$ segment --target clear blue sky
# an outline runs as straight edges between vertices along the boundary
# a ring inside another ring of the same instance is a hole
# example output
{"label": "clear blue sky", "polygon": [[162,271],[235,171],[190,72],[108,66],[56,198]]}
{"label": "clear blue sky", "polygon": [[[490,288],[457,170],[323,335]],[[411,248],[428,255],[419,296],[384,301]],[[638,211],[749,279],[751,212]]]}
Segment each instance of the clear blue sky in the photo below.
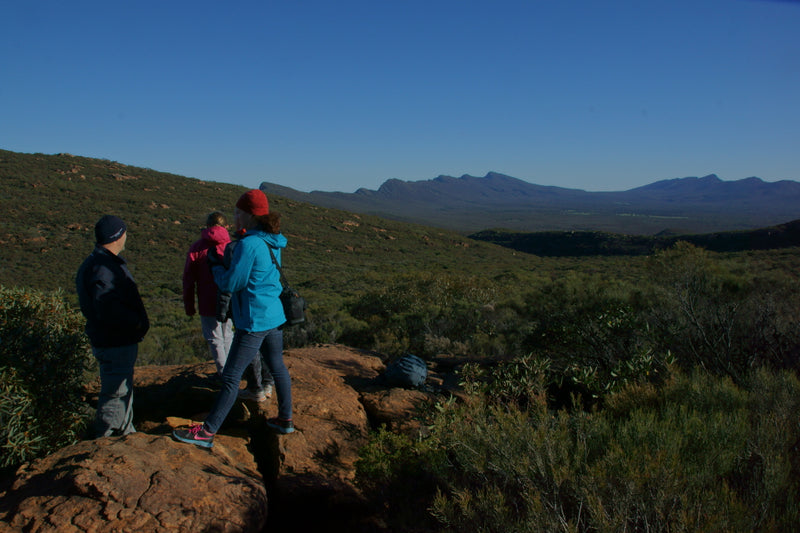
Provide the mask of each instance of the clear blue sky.
{"label": "clear blue sky", "polygon": [[800,178],[800,2],[760,0],[427,0],[135,1],[62,1],[6,1],[0,21],[0,148],[19,152],[66,153],[102,158],[203,179],[253,186],[269,181],[303,190],[354,192],[359,187],[377,189],[386,179],[423,180],[444,175],[504,173],[533,183],[591,190],[624,190],[664,179],[717,173],[725,181],[757,176],[769,181]]}

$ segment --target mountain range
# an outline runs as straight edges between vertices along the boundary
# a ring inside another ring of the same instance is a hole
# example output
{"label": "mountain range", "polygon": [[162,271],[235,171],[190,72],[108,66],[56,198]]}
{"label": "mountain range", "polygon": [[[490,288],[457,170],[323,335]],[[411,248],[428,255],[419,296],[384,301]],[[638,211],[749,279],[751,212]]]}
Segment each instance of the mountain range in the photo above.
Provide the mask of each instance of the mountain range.
{"label": "mountain range", "polygon": [[264,192],[320,206],[438,227],[468,233],[494,228],[528,232],[541,231],[605,231],[625,234],[692,233],[744,230],[774,225],[800,218],[800,183],[790,180],[767,182],[755,177],[734,181],[723,181],[716,175],[661,180],[645,186],[619,192],[588,192],[584,190],[538,185],[496,172],[490,172],[484,177],[465,175],[459,177],[443,176],[420,181],[387,180],[378,190],[360,189],[353,193],[313,191],[308,193],[265,181],[259,186]]}

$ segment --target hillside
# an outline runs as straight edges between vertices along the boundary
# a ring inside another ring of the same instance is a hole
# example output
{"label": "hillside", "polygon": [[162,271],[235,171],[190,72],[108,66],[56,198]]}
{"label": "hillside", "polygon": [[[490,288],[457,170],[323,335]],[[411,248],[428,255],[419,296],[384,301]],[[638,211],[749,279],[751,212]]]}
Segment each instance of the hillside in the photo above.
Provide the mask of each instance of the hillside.
{"label": "hillside", "polygon": [[[588,261],[579,258],[572,238],[572,251],[559,249],[558,256],[524,247],[518,249],[538,253],[533,255],[508,248],[508,234],[486,242],[452,231],[316,206],[270,194],[270,208],[283,214],[283,231],[290,243],[283,257],[286,276],[309,302],[309,319],[305,325],[286,331],[287,346],[302,346],[312,342],[338,342],[393,354],[415,349],[440,337],[425,337],[444,326],[410,323],[399,328],[395,317],[420,312],[417,305],[438,306],[432,295],[457,305],[440,307],[449,312],[500,300],[543,282],[588,274],[623,280],[640,279],[647,268],[646,256],[638,258],[614,256],[607,247]],[[63,289],[67,300],[76,305],[73,277],[78,266],[93,247],[93,224],[103,213],[115,213],[130,225],[125,256],[139,285],[153,325],[141,348],[142,364],[177,364],[204,360],[206,351],[196,319],[183,314],[180,281],[187,248],[197,238],[206,214],[215,209],[232,214],[233,203],[245,189],[240,186],[199,180],[108,161],[68,155],[23,154],[0,150],[0,207],[6,216],[0,222],[0,284],[49,290]],[[548,237],[550,246],[571,236],[557,233]],[[764,261],[795,261],[792,254]],[[457,335],[472,338],[466,328]],[[462,317],[451,324],[469,324]],[[435,351],[435,342],[424,349]],[[612,239],[629,239],[615,234]]]}
{"label": "hillside", "polygon": [[656,234],[665,230],[683,233],[702,233],[751,229],[777,224],[800,217],[800,183],[786,180],[770,184],[756,177],[730,182],[720,180],[716,175],[660,181],[647,186],[619,192],[594,192],[533,184],[491,171],[485,177],[463,176],[459,178],[442,176],[429,180],[411,182],[394,179],[387,181],[377,190],[360,189],[354,193],[316,191],[305,193],[271,183],[262,183],[261,190],[317,205],[382,216],[398,220],[411,221],[463,232],[473,232],[495,228],[517,231],[601,231],[634,235]]}
{"label": "hillside", "polygon": [[[207,213],[218,209],[232,217],[233,205],[245,187],[199,180],[108,161],[68,155],[23,154],[0,150],[0,209],[5,214],[0,223],[0,285],[49,290],[63,289],[67,300],[76,305],[74,274],[93,247],[93,225],[104,212],[120,215],[129,225],[129,236],[124,254],[137,281],[153,325],[140,350],[142,364],[186,363],[204,359],[206,351],[196,318],[183,313],[181,279],[187,248],[197,238]],[[285,275],[309,302],[310,319],[304,326],[287,332],[286,344],[296,346],[311,342],[335,342],[345,329],[367,327],[349,316],[349,307],[362,293],[389,285],[394,276],[420,273],[516,280],[536,276],[542,260],[488,243],[478,242],[454,232],[314,206],[270,194],[270,208],[283,214],[282,229],[289,242],[283,257]]]}
{"label": "hillside", "polygon": [[[93,224],[103,213],[116,213],[129,223],[130,237],[125,254],[146,296],[179,309],[181,275],[186,248],[195,240],[206,214],[215,209],[232,214],[232,205],[245,188],[235,185],[204,181],[113,162],[70,155],[24,154],[0,150],[1,209],[5,216],[0,222],[0,241],[5,251],[0,257],[0,283],[46,289],[61,288],[72,295],[74,271],[93,246]],[[283,213],[283,229],[290,241],[285,257],[287,278],[314,298],[346,298],[390,275],[420,270],[480,275],[490,278],[517,277],[542,267],[537,257],[521,256],[503,247],[513,239],[517,250],[543,255],[577,256],[589,252],[613,254],[607,242],[636,241],[637,250],[652,250],[654,240],[673,242],[677,234],[654,238],[608,234],[601,225],[579,235],[583,241],[577,245],[576,233],[549,232],[531,236],[517,232],[489,231],[466,237],[458,232],[321,207],[269,193],[272,209]],[[456,197],[462,183],[473,183],[475,188],[496,184],[495,205],[513,189],[522,197],[529,188],[524,182],[499,175],[490,175],[485,178],[436,178],[436,184]],[[735,249],[744,249],[772,234],[771,240],[788,238],[787,225],[763,230],[693,236],[698,244],[715,249],[708,240],[736,242]],[[686,195],[685,180],[673,180],[642,188],[641,196],[658,196],[663,189],[681,189]],[[533,186],[542,203],[545,196],[583,198],[591,193]],[[395,180],[382,187],[382,196],[411,195],[416,185]],[[696,195],[703,189],[732,189],[714,177],[694,181]],[[782,187],[790,198],[791,182],[768,185]],[[751,187],[765,189],[761,180],[746,180]],[[278,190],[291,197],[291,189],[283,188]],[[464,205],[470,201],[468,195],[458,200]],[[532,247],[531,239],[540,243]]]}
{"label": "hillside", "polygon": [[[62,288],[71,293],[74,271],[93,246],[93,224],[104,213],[116,213],[130,225],[126,254],[140,283],[149,291],[169,291],[171,299],[180,294],[180,280],[186,249],[196,239],[207,212],[220,210],[232,217],[233,204],[245,187],[204,181],[113,162],[69,155],[23,154],[0,150],[0,180],[2,184],[0,240],[5,252],[0,257],[0,283],[48,289]],[[458,233],[318,207],[269,194],[271,208],[283,214],[283,231],[290,241],[285,256],[286,276],[296,285],[314,290],[336,291],[368,285],[372,273],[402,272],[424,261],[426,270],[487,268],[501,258],[503,267],[493,270],[524,269],[526,262],[501,248],[469,240]]]}

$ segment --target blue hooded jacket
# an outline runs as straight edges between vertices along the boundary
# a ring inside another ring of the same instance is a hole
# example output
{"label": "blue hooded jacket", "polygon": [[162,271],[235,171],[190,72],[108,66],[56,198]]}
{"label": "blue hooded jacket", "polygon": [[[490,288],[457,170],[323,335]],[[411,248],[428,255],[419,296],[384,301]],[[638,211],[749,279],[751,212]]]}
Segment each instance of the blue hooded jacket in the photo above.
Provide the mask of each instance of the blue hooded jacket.
{"label": "blue hooded jacket", "polygon": [[230,267],[226,270],[222,265],[215,265],[212,269],[216,285],[220,291],[232,293],[231,306],[234,324],[237,329],[253,332],[258,332],[280,327],[286,320],[279,297],[282,290],[279,271],[273,263],[267,246],[272,247],[275,257],[279,264],[281,260],[281,250],[286,247],[287,239],[281,234],[267,233],[259,229],[250,229],[238,243],[234,249]]}

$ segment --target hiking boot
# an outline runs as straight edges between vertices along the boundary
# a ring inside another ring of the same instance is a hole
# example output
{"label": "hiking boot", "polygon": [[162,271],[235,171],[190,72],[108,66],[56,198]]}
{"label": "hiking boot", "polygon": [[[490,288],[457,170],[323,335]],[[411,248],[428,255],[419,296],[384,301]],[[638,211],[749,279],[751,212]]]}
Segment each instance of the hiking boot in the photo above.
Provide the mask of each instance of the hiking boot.
{"label": "hiking boot", "polygon": [[175,439],[182,442],[194,444],[201,447],[210,448],[213,446],[213,440],[214,434],[207,432],[204,428],[203,424],[195,424],[185,428],[181,428],[174,430],[172,434]]}
{"label": "hiking boot", "polygon": [[281,434],[287,434],[293,432],[294,428],[293,423],[291,419],[287,420],[283,419],[277,418],[271,418],[266,421],[266,425],[277,432]]}
{"label": "hiking boot", "polygon": [[244,400],[252,400],[258,402],[264,402],[271,393],[271,389],[268,395],[265,389],[258,390],[244,389],[240,389],[238,392],[238,398]]}

